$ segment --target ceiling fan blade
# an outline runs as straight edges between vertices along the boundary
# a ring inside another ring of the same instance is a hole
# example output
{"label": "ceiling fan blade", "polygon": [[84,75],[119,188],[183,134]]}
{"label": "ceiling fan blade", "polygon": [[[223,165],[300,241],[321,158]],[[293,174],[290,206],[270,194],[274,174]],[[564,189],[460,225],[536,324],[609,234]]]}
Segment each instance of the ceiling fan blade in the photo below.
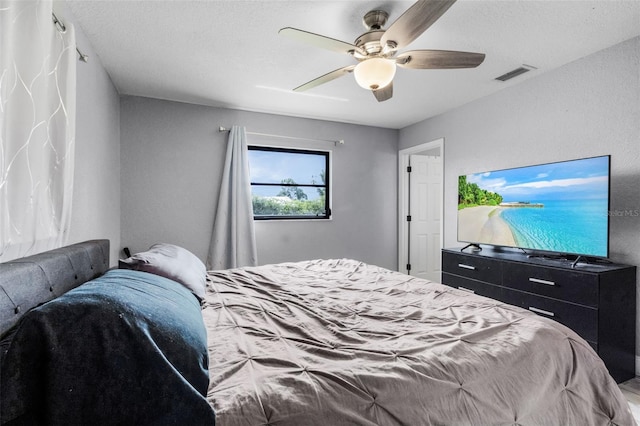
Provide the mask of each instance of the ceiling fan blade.
{"label": "ceiling fan blade", "polygon": [[485,54],[479,53],[438,50],[416,50],[404,52],[396,57],[396,61],[397,65],[405,68],[416,69],[443,69],[466,68],[474,68],[481,64],[484,60]]}
{"label": "ceiling fan blade", "polygon": [[330,72],[308,82],[293,89],[295,92],[305,91],[338,78],[351,72],[352,72],[356,65],[350,65]]}
{"label": "ceiling fan blade", "polygon": [[279,30],[279,34],[295,40],[301,41],[314,46],[340,53],[353,54],[354,52],[358,52],[362,54],[367,54],[358,47],[350,43],[302,30],[290,27],[286,27]]}
{"label": "ceiling fan blade", "polygon": [[378,102],[382,102],[387,100],[391,98],[393,94],[393,81],[386,86],[382,89],[372,90],[372,92],[378,101]]}
{"label": "ceiling fan blade", "polygon": [[407,10],[394,22],[390,25],[383,35],[380,40],[382,46],[392,50],[398,49],[406,46],[418,37],[434,23],[454,4],[456,0],[419,0]]}

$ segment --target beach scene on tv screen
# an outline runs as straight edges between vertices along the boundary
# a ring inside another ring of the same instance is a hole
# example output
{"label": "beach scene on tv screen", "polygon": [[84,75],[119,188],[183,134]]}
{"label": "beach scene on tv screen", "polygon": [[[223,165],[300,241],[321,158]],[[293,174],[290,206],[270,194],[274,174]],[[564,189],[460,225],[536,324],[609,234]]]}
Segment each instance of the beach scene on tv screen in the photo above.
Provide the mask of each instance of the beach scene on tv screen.
{"label": "beach scene on tv screen", "polygon": [[459,176],[458,189],[458,240],[462,242],[477,243],[556,252],[606,257],[608,248],[609,166],[609,157],[606,156]]}

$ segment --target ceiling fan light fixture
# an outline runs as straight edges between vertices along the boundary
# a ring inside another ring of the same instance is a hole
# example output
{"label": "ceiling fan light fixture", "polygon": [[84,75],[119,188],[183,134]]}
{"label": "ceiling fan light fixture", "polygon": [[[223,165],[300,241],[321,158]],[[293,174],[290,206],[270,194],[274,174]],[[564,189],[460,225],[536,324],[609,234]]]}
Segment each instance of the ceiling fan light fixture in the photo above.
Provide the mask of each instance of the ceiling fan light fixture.
{"label": "ceiling fan light fixture", "polygon": [[376,90],[384,88],[391,83],[395,75],[396,69],[396,64],[394,60],[382,58],[369,58],[371,59],[366,59],[357,64],[354,70],[354,76],[357,83],[363,88],[370,90]]}

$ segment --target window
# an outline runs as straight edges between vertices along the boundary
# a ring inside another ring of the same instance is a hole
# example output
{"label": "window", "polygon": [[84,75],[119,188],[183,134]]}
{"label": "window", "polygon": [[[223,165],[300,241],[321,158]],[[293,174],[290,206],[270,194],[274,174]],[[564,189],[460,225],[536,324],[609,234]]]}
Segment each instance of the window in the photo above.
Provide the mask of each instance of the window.
{"label": "window", "polygon": [[279,219],[328,219],[331,215],[329,203],[329,181],[329,156],[331,152],[256,146],[249,146],[249,163],[254,220]]}

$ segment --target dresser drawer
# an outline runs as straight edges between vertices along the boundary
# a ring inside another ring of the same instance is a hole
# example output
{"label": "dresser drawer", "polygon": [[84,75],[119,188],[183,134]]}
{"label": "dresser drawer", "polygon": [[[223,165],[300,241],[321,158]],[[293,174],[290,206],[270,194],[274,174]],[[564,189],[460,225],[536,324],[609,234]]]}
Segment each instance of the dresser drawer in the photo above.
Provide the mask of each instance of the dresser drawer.
{"label": "dresser drawer", "polygon": [[566,302],[559,300],[514,290],[507,288],[503,288],[502,293],[502,300],[507,303],[527,309],[540,315],[554,320],[572,329],[583,338],[588,341],[598,343],[598,309]]}
{"label": "dresser drawer", "polygon": [[483,296],[495,299],[500,300],[501,287],[483,282],[447,273],[442,273],[442,283],[458,289],[474,293]]}
{"label": "dresser drawer", "polygon": [[503,286],[512,288],[588,306],[598,307],[598,275],[564,269],[547,268],[536,265],[529,265],[518,263],[505,263],[503,267]]}
{"label": "dresser drawer", "polygon": [[449,273],[473,279],[497,284],[501,284],[502,274],[502,263],[497,260],[444,251],[442,254],[442,268]]}

